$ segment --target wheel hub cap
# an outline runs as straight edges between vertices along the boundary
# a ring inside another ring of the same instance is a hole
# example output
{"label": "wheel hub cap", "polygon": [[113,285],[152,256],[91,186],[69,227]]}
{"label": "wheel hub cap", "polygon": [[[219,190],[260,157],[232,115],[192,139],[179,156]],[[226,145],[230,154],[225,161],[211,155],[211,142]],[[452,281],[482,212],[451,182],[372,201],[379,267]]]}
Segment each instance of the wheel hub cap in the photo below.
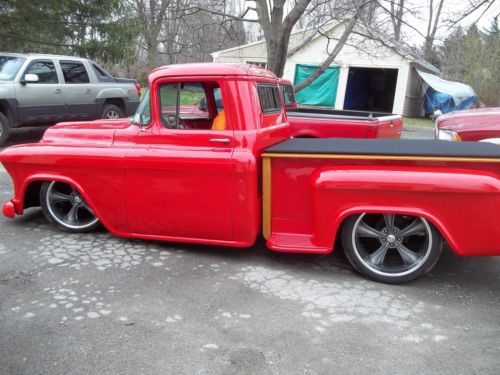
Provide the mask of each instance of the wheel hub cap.
{"label": "wheel hub cap", "polygon": [[391,234],[386,237],[386,238],[389,243],[394,243],[396,239],[397,238],[393,235]]}

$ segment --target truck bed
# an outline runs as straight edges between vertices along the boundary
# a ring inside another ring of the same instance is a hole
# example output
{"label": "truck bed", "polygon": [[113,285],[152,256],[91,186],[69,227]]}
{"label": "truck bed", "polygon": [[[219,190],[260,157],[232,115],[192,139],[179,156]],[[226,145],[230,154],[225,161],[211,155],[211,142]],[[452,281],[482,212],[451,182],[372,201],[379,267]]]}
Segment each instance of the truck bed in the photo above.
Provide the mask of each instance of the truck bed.
{"label": "truck bed", "polygon": [[370,121],[380,121],[381,118],[388,117],[392,117],[396,116],[388,113],[375,112],[357,111],[341,110],[337,110],[322,108],[296,108],[292,109],[287,109],[287,115],[297,117],[308,117],[325,118],[348,119],[352,119]]}
{"label": "truck bed", "polygon": [[433,140],[341,139],[292,139],[265,149],[263,155],[263,232],[269,246],[272,250],[321,253],[329,253],[335,244],[335,233],[339,233],[343,220],[349,216],[365,212],[394,212],[398,214],[424,217],[438,229],[453,250],[460,255],[500,255],[500,199],[500,146],[475,142],[452,142]]}
{"label": "truck bed", "polygon": [[383,113],[377,113],[357,111],[350,111],[323,109],[299,108],[287,109],[287,115],[291,128],[292,136],[303,138],[330,138],[334,137],[347,138],[391,138],[400,139],[402,130],[403,124],[402,116]]}

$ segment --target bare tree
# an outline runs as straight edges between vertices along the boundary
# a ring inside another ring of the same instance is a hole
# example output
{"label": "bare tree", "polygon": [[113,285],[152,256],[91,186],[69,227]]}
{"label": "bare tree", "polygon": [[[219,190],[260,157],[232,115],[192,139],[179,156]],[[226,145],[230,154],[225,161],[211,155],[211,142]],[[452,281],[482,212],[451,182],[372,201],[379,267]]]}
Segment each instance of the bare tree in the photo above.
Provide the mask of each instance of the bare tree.
{"label": "bare tree", "polygon": [[401,37],[401,29],[403,22],[403,15],[405,7],[405,0],[390,0],[390,17],[393,28],[393,35],[395,41],[400,41]]}
{"label": "bare tree", "polygon": [[160,41],[160,35],[162,28],[166,21],[167,15],[167,9],[173,0],[130,0],[131,2],[130,7],[134,9],[139,21],[142,40],[140,44],[142,48],[146,52],[147,64],[148,70],[157,67],[158,48]]}

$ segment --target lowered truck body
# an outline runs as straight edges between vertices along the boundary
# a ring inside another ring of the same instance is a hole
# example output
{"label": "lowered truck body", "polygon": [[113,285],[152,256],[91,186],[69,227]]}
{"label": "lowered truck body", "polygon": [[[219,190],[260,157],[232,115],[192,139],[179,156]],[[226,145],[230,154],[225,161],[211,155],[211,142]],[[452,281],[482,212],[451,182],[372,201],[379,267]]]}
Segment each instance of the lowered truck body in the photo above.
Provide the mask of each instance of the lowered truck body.
{"label": "lowered truck body", "polygon": [[[4,204],[3,211],[7,217],[20,216],[27,207],[41,206],[46,218],[64,231],[77,232],[92,230],[100,223],[116,236],[239,247],[251,247],[261,234],[265,237],[269,248],[276,251],[328,254],[341,246],[355,269],[373,280],[392,283],[409,281],[429,271],[440,257],[443,237],[458,255],[500,255],[500,148],[492,144],[427,141],[332,139],[292,139],[278,80],[271,72],[242,65],[190,64],[159,68],[150,74],[150,93],[143,101],[132,123],[123,120],[65,123],[48,129],[39,143],[11,147],[0,153],[0,160],[14,180],[14,197]],[[193,105],[205,103],[193,113]]]}

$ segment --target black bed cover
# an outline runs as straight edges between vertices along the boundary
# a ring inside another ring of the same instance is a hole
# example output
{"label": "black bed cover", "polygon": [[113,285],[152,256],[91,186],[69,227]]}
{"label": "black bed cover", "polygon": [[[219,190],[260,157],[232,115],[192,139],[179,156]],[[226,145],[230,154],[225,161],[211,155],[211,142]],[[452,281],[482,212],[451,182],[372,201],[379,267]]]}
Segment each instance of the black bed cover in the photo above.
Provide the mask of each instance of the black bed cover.
{"label": "black bed cover", "polygon": [[455,142],[439,140],[412,140],[390,139],[365,139],[331,138],[316,139],[312,138],[294,138],[273,146],[265,150],[265,153],[276,153],[319,154],[345,154],[368,155],[406,156],[451,157],[490,158],[500,160],[500,146],[491,143],[483,142]]}

